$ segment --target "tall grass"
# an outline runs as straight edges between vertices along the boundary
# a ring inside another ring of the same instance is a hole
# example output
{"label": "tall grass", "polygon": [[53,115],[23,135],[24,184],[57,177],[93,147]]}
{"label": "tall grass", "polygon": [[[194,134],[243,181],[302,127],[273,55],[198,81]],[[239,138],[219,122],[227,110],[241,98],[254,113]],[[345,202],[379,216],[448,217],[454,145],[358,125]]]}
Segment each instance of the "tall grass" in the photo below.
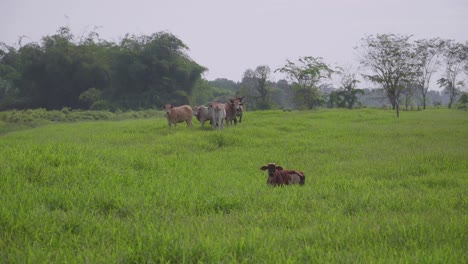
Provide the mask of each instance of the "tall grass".
{"label": "tall grass", "polygon": [[[162,117],[136,120],[83,122],[53,124],[0,135],[0,262],[13,263],[87,262],[92,263],[218,263],[222,262],[275,263],[466,263],[468,247],[468,116],[462,111],[436,110],[403,113],[398,120],[391,111],[364,109],[351,111],[333,110],[309,112],[284,112],[278,111],[246,112],[242,124],[219,131],[200,128],[198,122],[190,129],[181,124],[170,130]],[[266,185],[267,174],[258,168],[269,162],[304,171],[306,175],[306,185],[275,188]]]}

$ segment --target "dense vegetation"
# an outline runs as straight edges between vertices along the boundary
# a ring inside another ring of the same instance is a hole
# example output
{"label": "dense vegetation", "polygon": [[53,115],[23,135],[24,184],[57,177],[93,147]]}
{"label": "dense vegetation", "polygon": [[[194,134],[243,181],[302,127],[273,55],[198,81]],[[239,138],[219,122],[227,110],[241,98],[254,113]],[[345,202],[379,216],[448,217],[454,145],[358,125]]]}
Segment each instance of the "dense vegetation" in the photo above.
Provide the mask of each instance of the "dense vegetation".
{"label": "dense vegetation", "polygon": [[[59,110],[65,107],[73,109],[118,110],[160,108],[164,104],[206,104],[213,101],[224,101],[235,96],[244,96],[247,109],[308,109],[341,107],[350,109],[363,106],[384,106],[388,104],[399,113],[400,105],[406,108],[417,107],[425,109],[427,104],[443,103],[451,107],[457,100],[465,86],[462,79],[468,71],[468,45],[450,40],[435,39],[411,41],[411,36],[401,36],[390,34],[380,34],[362,39],[358,49],[360,56],[359,62],[368,70],[363,72],[328,65],[322,57],[303,56],[296,61],[287,60],[285,66],[271,70],[268,65],[261,65],[245,71],[241,81],[237,82],[220,78],[213,81],[203,80],[203,73],[208,69],[193,61],[188,55],[189,47],[169,32],[160,32],[147,36],[127,35],[117,43],[100,39],[98,33],[90,32],[77,39],[67,27],[62,27],[53,36],[45,36],[38,42],[23,44],[20,37],[16,48],[0,42],[0,110],[43,108],[51,110]],[[447,93],[446,98],[436,99],[430,93],[431,76],[437,72],[441,74],[437,84]],[[372,82],[376,89],[366,89],[358,84],[362,76]],[[284,73],[287,80],[271,81],[271,71]]]}
{"label": "dense vegetation", "polygon": [[[247,262],[252,263],[468,263],[467,230],[468,190],[468,119],[466,112],[442,109],[409,112],[397,119],[391,111],[369,109],[352,110],[286,111],[268,111],[246,112],[242,124],[219,131],[199,128],[197,122],[191,130],[182,125],[170,130],[162,116],[133,120],[56,123],[25,130],[9,132],[0,136],[0,261],[7,263],[197,263]],[[301,169],[306,175],[306,185],[277,188],[266,186],[266,174],[258,168],[268,162],[275,162],[287,168]],[[11,117],[14,113],[8,112],[4,116]]]}
{"label": "dense vegetation", "polygon": [[61,109],[65,107],[88,109],[133,109],[158,107],[169,101],[177,104],[188,103],[193,87],[206,69],[190,59],[186,53],[188,48],[181,40],[169,33],[164,32],[156,33],[150,36],[140,36],[128,35],[118,44],[99,39],[97,33],[93,32],[77,41],[67,27],[59,29],[57,34],[44,37],[40,43],[29,43],[17,49],[5,45],[0,52],[0,109],[23,108],[32,108]]}

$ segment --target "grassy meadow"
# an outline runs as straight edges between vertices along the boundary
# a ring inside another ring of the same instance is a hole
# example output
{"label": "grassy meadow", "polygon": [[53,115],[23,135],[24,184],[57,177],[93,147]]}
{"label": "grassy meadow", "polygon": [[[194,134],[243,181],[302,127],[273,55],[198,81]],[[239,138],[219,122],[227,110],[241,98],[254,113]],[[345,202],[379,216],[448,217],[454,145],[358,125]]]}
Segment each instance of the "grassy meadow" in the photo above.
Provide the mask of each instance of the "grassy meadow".
{"label": "grassy meadow", "polygon": [[[0,263],[468,263],[468,114],[464,111],[437,109],[401,113],[400,119],[390,110],[361,109],[357,110],[330,110],[291,112],[275,111],[246,112],[242,124],[219,131],[202,129],[194,118],[194,128],[188,129],[183,123],[170,130],[162,116],[138,119],[49,123],[35,127],[18,130],[1,129],[6,123],[0,125],[0,177]],[[305,172],[306,182],[304,186],[271,187],[266,185],[267,174],[258,168],[270,162]]]}

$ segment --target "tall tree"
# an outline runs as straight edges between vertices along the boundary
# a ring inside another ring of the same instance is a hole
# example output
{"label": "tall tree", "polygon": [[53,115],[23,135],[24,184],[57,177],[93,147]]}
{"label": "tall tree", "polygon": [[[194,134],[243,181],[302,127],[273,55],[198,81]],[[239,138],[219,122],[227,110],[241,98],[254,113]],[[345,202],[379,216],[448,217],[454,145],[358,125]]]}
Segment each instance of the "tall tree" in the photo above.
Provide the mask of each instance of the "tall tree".
{"label": "tall tree", "polygon": [[362,39],[360,45],[355,48],[359,51],[361,65],[370,70],[372,74],[363,74],[364,77],[375,83],[380,85],[385,91],[386,95],[398,117],[400,109],[399,102],[401,93],[404,88],[404,83],[408,81],[415,73],[414,53],[412,52],[409,40],[411,36],[403,36],[391,34],[378,34],[375,36],[369,36]]}
{"label": "tall tree", "polygon": [[248,69],[244,72],[242,80],[240,87],[239,94],[245,97],[243,103],[248,105],[250,109],[259,109],[263,110],[271,108],[270,91],[268,84],[268,80],[270,76],[270,70],[269,66],[264,65],[260,65],[254,70]]}
{"label": "tall tree", "polygon": [[437,38],[432,39],[423,39],[415,41],[414,48],[416,62],[417,72],[415,83],[421,94],[422,98],[423,109],[426,109],[426,99],[430,84],[432,76],[437,70],[440,65],[440,56],[444,43],[441,39]]}
{"label": "tall tree", "polygon": [[270,109],[271,107],[269,96],[269,90],[267,86],[267,82],[270,75],[270,69],[269,67],[265,65],[261,65],[256,68],[254,72],[254,76],[256,83],[256,88],[258,92],[259,96],[259,99],[257,103],[257,108],[260,109],[264,110],[266,109]]}
{"label": "tall tree", "polygon": [[321,104],[322,99],[319,87],[319,82],[324,79],[329,79],[334,71],[330,67],[330,66],[323,62],[321,57],[306,56],[299,58],[297,62],[293,62],[288,60],[284,66],[275,70],[287,75],[288,79],[292,81],[295,89],[295,101],[302,107],[306,107],[307,109],[311,109]]}
{"label": "tall tree", "polygon": [[403,83],[403,87],[402,91],[404,106],[406,111],[407,111],[409,106],[413,104],[413,98],[417,90],[421,91],[421,88],[419,84],[413,79]]}
{"label": "tall tree", "polygon": [[437,81],[440,87],[444,87],[446,93],[449,94],[449,101],[448,108],[452,108],[451,107],[457,95],[460,93],[463,82],[459,79],[459,75],[463,72],[468,60],[468,54],[467,49],[464,44],[449,40],[445,44],[443,51],[443,57],[445,64],[445,70],[442,78]]}
{"label": "tall tree", "polygon": [[239,86],[239,94],[243,96],[244,96],[243,102],[244,106],[245,107],[251,110],[252,110],[256,109],[258,94],[256,90],[256,81],[254,75],[254,71],[251,69],[247,69],[244,73],[241,82]]}

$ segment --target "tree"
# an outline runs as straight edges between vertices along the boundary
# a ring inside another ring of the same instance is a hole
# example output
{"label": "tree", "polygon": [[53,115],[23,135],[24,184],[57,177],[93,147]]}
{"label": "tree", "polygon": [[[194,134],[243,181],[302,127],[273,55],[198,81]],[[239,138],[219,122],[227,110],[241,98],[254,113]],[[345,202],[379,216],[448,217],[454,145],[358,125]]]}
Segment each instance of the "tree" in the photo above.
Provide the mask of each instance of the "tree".
{"label": "tree", "polygon": [[286,109],[290,109],[294,107],[293,102],[294,92],[290,84],[284,79],[282,79],[275,83],[272,83],[272,86],[278,90],[277,92],[272,94],[272,100],[278,104],[281,108]]}
{"label": "tree", "polygon": [[423,39],[415,41],[414,51],[415,55],[416,62],[416,66],[418,69],[416,80],[417,85],[421,93],[422,99],[423,109],[426,109],[426,99],[429,86],[433,73],[435,73],[440,65],[440,56],[444,42],[438,38],[430,39],[429,40]]}
{"label": "tree", "polygon": [[244,104],[249,104],[249,108],[254,109],[259,109],[263,110],[267,109],[271,109],[271,92],[269,88],[268,81],[270,74],[270,68],[265,65],[259,65],[255,70],[249,69],[245,71],[240,85],[239,94],[245,96]]}
{"label": "tree", "polygon": [[[96,32],[91,32],[77,41],[68,27],[61,27],[55,35],[43,37],[40,42],[23,45],[17,50],[0,43],[0,65],[1,93],[5,95],[8,89],[8,101],[3,95],[0,99],[2,108],[29,108],[42,107],[50,109],[60,109],[64,107],[78,108],[98,104],[127,109],[133,109],[153,107],[169,102],[173,104],[189,104],[194,87],[206,69],[192,60],[186,53],[188,47],[171,33],[161,32],[146,36],[127,36],[118,44],[101,40]],[[100,93],[99,100],[88,97]],[[11,94],[16,96],[13,101]]]}
{"label": "tree", "polygon": [[263,110],[272,108],[271,107],[271,106],[269,98],[269,91],[267,85],[267,81],[269,77],[270,73],[270,69],[269,67],[265,65],[260,65],[262,66],[258,66],[254,72],[254,78],[256,81],[256,88],[259,95],[259,99],[257,103],[257,108]]}
{"label": "tree", "polygon": [[360,56],[360,64],[371,71],[371,74],[363,74],[364,77],[375,83],[380,85],[385,91],[386,95],[397,115],[399,118],[399,101],[401,93],[404,88],[404,83],[408,81],[415,73],[415,69],[414,54],[411,49],[411,45],[409,42],[410,36],[403,36],[391,34],[377,34],[375,37],[371,35],[361,40],[360,46],[356,47]]}
{"label": "tree", "polygon": [[352,109],[357,101],[357,94],[364,94],[364,91],[361,89],[357,89],[356,86],[359,81],[356,77],[356,73],[354,73],[351,69],[347,69],[341,72],[342,77],[341,78],[341,88],[336,92],[337,100],[338,107],[347,107],[348,109]]}
{"label": "tree", "polygon": [[281,68],[276,69],[275,72],[278,71],[287,75],[288,79],[292,81],[295,92],[295,100],[300,106],[309,109],[311,109],[320,105],[323,99],[318,86],[321,80],[331,78],[331,74],[335,72],[327,64],[323,62],[321,57],[316,57],[307,56],[298,59],[296,63],[289,60],[288,59],[286,64]]}
{"label": "tree", "polygon": [[172,34],[165,32],[160,32],[148,36],[144,36],[127,35],[120,43],[113,67],[113,81],[112,99],[122,105],[134,108],[158,106],[170,102],[173,104],[188,104],[192,95],[192,91],[202,74],[206,69],[189,58],[186,54],[188,47],[180,40]]}
{"label": "tree", "polygon": [[[21,75],[14,67],[17,63],[17,54],[15,50],[1,43],[0,44],[0,106],[0,110],[4,108],[7,105],[16,105],[19,100],[18,96],[19,94],[18,84],[21,79]],[[5,48],[6,52],[1,48]]]}
{"label": "tree", "polygon": [[80,94],[79,99],[79,100],[85,108],[89,108],[91,106],[101,98],[102,91],[95,88],[91,88]]}
{"label": "tree", "polygon": [[244,107],[248,108],[248,109],[252,110],[256,109],[257,100],[258,96],[258,92],[256,90],[256,81],[254,77],[254,73],[252,69],[247,69],[244,73],[239,88],[239,95],[240,93],[244,97],[243,101]]}
{"label": "tree", "polygon": [[457,107],[460,109],[464,109],[466,112],[468,108],[468,94],[467,92],[463,92],[460,97],[458,101],[459,106]]}
{"label": "tree", "polygon": [[403,83],[403,87],[402,92],[405,109],[407,111],[410,104],[412,105],[413,101],[413,97],[416,91],[419,90],[421,91],[422,90],[418,84],[415,80],[410,80],[408,81]]}
{"label": "tree", "polygon": [[460,92],[463,82],[458,80],[459,76],[462,72],[466,66],[468,59],[468,54],[466,46],[460,43],[450,40],[445,43],[442,55],[445,63],[445,71],[442,78],[437,81],[440,87],[443,87],[446,93],[449,94],[449,101],[448,108],[450,109],[456,97]]}

